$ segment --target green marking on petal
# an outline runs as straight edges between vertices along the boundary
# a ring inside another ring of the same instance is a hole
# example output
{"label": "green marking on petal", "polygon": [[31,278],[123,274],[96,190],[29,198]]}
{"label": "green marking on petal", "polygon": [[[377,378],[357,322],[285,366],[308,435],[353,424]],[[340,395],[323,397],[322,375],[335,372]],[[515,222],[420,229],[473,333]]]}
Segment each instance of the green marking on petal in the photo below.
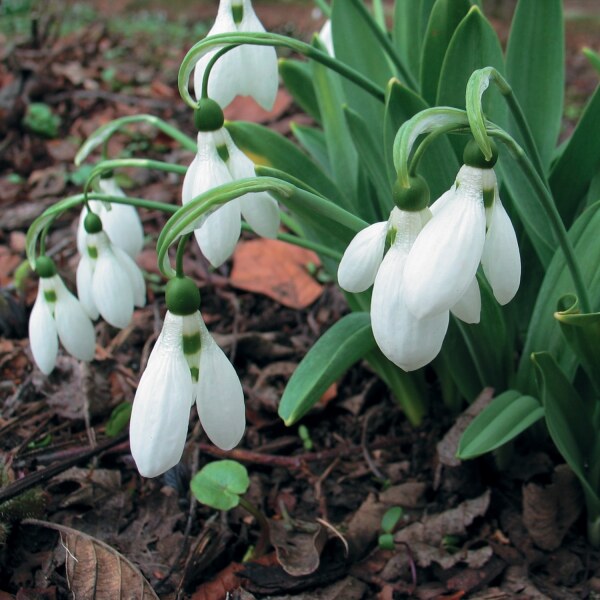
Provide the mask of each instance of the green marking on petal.
{"label": "green marking on petal", "polygon": [[56,298],[56,294],[54,290],[47,290],[45,291],[44,292],[44,296],[45,300],[49,303],[53,303],[56,302],[57,296]]}
{"label": "green marking on petal", "polygon": [[484,189],[483,192],[483,200],[485,208],[490,208],[492,205],[494,201],[495,192],[494,188],[490,188],[492,189]]}
{"label": "green marking on petal", "polygon": [[193,383],[197,383],[199,379],[199,368],[197,367],[190,367],[190,371]]}
{"label": "green marking on petal", "polygon": [[393,245],[394,244],[397,233],[397,229],[394,227],[390,227],[387,232],[386,235],[385,248],[385,252],[387,252]]}
{"label": "green marking on petal", "polygon": [[243,5],[235,5],[235,3],[232,7],[232,13],[233,19],[235,24],[238,25],[242,22],[244,14],[244,9]]}
{"label": "green marking on petal", "polygon": [[222,145],[217,146],[217,152],[220,158],[225,162],[229,161],[230,156],[227,148],[225,144],[220,144]]}
{"label": "green marking on petal", "polygon": [[193,355],[199,352],[201,348],[201,343],[200,332],[189,335],[183,335],[183,347],[184,355],[188,356]]}
{"label": "green marking on petal", "polygon": [[96,260],[98,256],[98,252],[96,247],[94,246],[87,246],[87,250],[88,256],[92,259]]}

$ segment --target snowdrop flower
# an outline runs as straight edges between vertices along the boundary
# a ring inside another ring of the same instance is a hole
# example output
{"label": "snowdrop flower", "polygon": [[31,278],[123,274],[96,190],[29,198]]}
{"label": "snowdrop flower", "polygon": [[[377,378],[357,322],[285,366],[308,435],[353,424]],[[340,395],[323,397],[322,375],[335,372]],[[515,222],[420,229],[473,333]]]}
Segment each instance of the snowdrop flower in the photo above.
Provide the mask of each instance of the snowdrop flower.
{"label": "snowdrop flower", "polygon": [[[215,210],[203,219],[195,231],[197,241],[202,251],[213,266],[218,267],[232,255],[241,232],[241,215],[245,219],[256,233],[264,237],[275,238],[279,227],[280,219],[278,205],[269,193],[248,193],[228,202]],[[223,121],[215,128],[212,123],[205,128],[202,120],[198,118],[200,129],[197,139],[198,147],[196,156],[188,168],[183,182],[182,201],[184,205],[201,194],[220,185],[244,178],[255,176],[254,164],[234,143],[230,135],[222,125]],[[198,112],[202,114],[202,107]]]}
{"label": "snowdrop flower", "polygon": [[[431,362],[440,351],[449,324],[449,310],[424,318],[417,318],[407,309],[405,300],[406,288],[403,282],[403,276],[408,255],[421,230],[431,218],[431,210],[426,207],[429,197],[426,185],[420,177],[411,178],[411,188],[395,191],[395,202],[411,210],[394,207],[388,221],[371,225],[357,234],[344,253],[338,271],[338,280],[342,289],[358,294],[374,284],[371,303],[371,323],[375,339],[382,352],[393,362],[406,371],[415,370]],[[477,322],[479,318],[479,291],[476,283],[469,290],[472,296],[461,298],[461,302],[453,310],[458,317],[469,322]],[[386,240],[391,245],[385,254]]]}
{"label": "snowdrop flower", "polygon": [[[275,49],[270,46],[241,45],[219,58],[210,73],[208,84],[208,95],[225,108],[237,95],[252,96],[258,104],[268,111],[273,108],[278,88],[278,69]],[[247,33],[264,32],[265,30],[255,13],[250,0],[221,0],[216,20],[207,37],[212,35],[237,32]],[[200,98],[204,73],[209,62],[219,48],[215,48],[202,57],[196,65],[194,76],[194,86],[197,98]]]}
{"label": "snowdrop flower", "polygon": [[200,297],[196,285],[189,278],[174,278],[167,286],[167,311],[161,333],[151,354],[134,399],[130,425],[130,442],[132,454],[140,473],[147,477],[155,477],[177,464],[180,460],[184,449],[188,426],[190,405],[196,402],[202,426],[213,443],[222,449],[229,450],[239,443],[245,428],[245,412],[242,388],[234,368],[208,332],[199,311]]}
{"label": "snowdrop flower", "polygon": [[418,318],[440,314],[457,304],[472,288],[480,261],[497,300],[503,305],[511,300],[518,290],[521,269],[518,246],[514,229],[500,201],[496,178],[492,168],[495,161],[486,162],[474,141],[468,144],[464,156],[466,164],[459,171],[454,186],[433,205],[439,204],[434,217],[424,228],[412,248],[406,263],[404,275],[407,308]]}
{"label": "snowdrop flower", "polygon": [[66,287],[62,280],[57,274],[53,261],[41,255],[36,262],[36,271],[40,276],[39,288],[29,321],[29,335],[33,357],[40,370],[47,375],[54,369],[58,351],[58,338],[69,353],[81,360],[92,361],[95,351],[95,332],[91,321],[77,299]]}
{"label": "snowdrop flower", "polygon": [[[111,204],[96,200],[89,200],[89,205],[91,210],[100,217],[104,230],[114,245],[122,249],[134,260],[143,248],[143,228],[138,213],[133,206],[122,204]],[[107,178],[101,177],[98,182],[99,191],[105,194],[120,197],[126,196],[113,177],[111,176]],[[86,249],[84,220],[88,213],[87,207],[83,207],[78,225],[77,238],[77,247],[80,254],[86,254]]]}
{"label": "snowdrop flower", "polygon": [[100,314],[109,324],[119,328],[125,328],[131,320],[135,306],[141,307],[145,305],[145,285],[142,273],[131,257],[123,250],[113,245],[110,239],[103,230],[100,218],[94,213],[90,212],[85,219],[86,234],[85,239],[86,251],[82,255],[77,270],[77,287],[80,300],[85,310],[91,319],[96,319]]}
{"label": "snowdrop flower", "polygon": [[320,40],[329,54],[333,57],[335,57],[332,34],[332,29],[331,20],[327,19],[319,33]]}

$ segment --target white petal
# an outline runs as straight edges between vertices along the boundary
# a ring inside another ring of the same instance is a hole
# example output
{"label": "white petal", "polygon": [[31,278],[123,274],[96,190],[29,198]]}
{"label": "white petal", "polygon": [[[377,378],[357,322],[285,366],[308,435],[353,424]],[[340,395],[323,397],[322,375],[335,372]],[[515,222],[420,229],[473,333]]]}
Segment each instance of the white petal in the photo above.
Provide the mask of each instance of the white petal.
{"label": "white petal", "polygon": [[508,303],[515,295],[519,288],[521,273],[521,264],[518,243],[512,223],[497,194],[491,210],[491,216],[482,257],[482,264],[484,272],[492,288],[495,297],[501,305]]}
{"label": "white petal", "polygon": [[406,260],[406,254],[398,245],[394,245],[385,256],[375,280],[371,304],[371,320],[374,337],[379,347],[385,356],[405,371],[415,370],[431,362],[439,353],[447,330],[449,319],[448,311],[422,319],[415,318],[407,309],[404,301],[403,276]]}
{"label": "white petal", "polygon": [[128,274],[131,288],[132,288],[135,307],[143,307],[146,303],[146,287],[143,275],[140,269],[133,259],[124,251],[117,247],[113,247],[112,249],[118,261]]}
{"label": "white petal", "polygon": [[48,375],[54,368],[58,351],[58,341],[56,327],[50,307],[44,296],[43,279],[40,279],[38,293],[30,316],[29,325],[29,335],[31,348],[34,359],[39,368],[44,374]]}
{"label": "white petal", "polygon": [[[237,47],[218,59],[211,72],[208,83],[208,96],[217,102],[223,107],[227,106],[239,92],[238,75],[244,47]],[[237,31],[237,27],[233,21],[231,9],[231,2],[221,2],[215,23],[208,33],[207,37],[221,33],[228,33]],[[216,48],[203,56],[198,62],[194,71],[194,86],[195,94],[198,100],[201,96],[202,84],[204,73],[209,62],[220,48]]]}
{"label": "white petal", "polygon": [[239,204],[237,200],[233,200],[221,206],[207,218],[201,228],[195,231],[195,235],[202,252],[214,267],[220,266],[232,255],[240,235],[241,229],[241,221]]}
{"label": "white petal", "polygon": [[62,281],[57,286],[57,300],[55,310],[56,329],[61,342],[69,353],[80,360],[91,361],[95,353],[95,332],[92,322],[79,301],[66,287]]}
{"label": "white petal", "polygon": [[454,195],[455,189],[454,184],[451,188],[444,193],[429,207],[431,212],[434,216],[440,212],[442,208],[444,208],[452,199]]}
{"label": "white petal", "polygon": [[[92,279],[92,290],[94,301],[101,316],[110,324],[118,328],[125,328],[130,322],[133,314],[134,304],[134,295],[129,273],[121,264],[110,246],[110,243],[106,237],[106,241],[98,244],[98,255]],[[102,236],[102,233],[97,236]]]}
{"label": "white petal", "polygon": [[180,460],[184,449],[189,421],[190,399],[192,395],[192,382],[189,368],[184,358],[181,325],[181,318],[167,313],[161,334],[150,356],[147,367],[142,376],[134,400],[130,425],[130,440],[131,452],[141,475],[148,477],[156,477],[177,464]]}
{"label": "white petal", "polygon": [[373,284],[378,269],[382,261],[385,245],[386,234],[388,226],[388,222],[379,222],[369,226],[359,232],[350,243],[343,256],[338,269],[338,280],[340,287],[349,292],[358,293],[366,290]]}
{"label": "white petal", "polygon": [[329,54],[333,57],[335,56],[333,44],[331,20],[327,19],[319,33],[319,37],[322,43]]}
{"label": "white petal", "polygon": [[464,295],[451,309],[452,314],[462,321],[469,324],[475,324],[480,322],[481,304],[481,297],[479,287],[476,276]]}
{"label": "white petal", "polygon": [[474,277],[481,259],[485,237],[485,212],[481,190],[477,181],[464,180],[447,203],[425,226],[417,238],[409,254],[405,270],[406,303],[409,309],[416,317],[421,318],[447,311],[458,302],[466,292]]}
{"label": "white petal", "polygon": [[78,297],[84,309],[90,318],[93,320],[98,319],[99,313],[93,296],[92,285],[93,270],[96,263],[87,255],[87,249],[85,249],[77,268],[76,277]]}
{"label": "white petal", "polygon": [[[257,103],[268,111],[272,109],[276,99],[279,83],[277,57],[275,48],[271,46],[260,46],[246,45],[242,47],[243,53],[243,60],[239,74],[240,78],[240,89],[239,94],[253,96]],[[244,16],[238,28],[239,32],[264,32],[265,30],[256,15],[249,0],[244,1]]]}
{"label": "white petal", "polygon": [[212,338],[202,322],[202,345],[199,369],[200,369],[197,396],[197,406],[201,423],[210,440],[221,449],[228,450],[236,446],[242,437],[245,429],[245,412],[243,392],[238,376],[233,366]]}
{"label": "white petal", "polygon": [[110,210],[104,211],[101,215],[104,230],[110,239],[113,245],[125,251],[130,257],[134,258],[141,252],[144,242],[142,225],[138,214],[136,210],[133,206],[117,204],[113,204]]}

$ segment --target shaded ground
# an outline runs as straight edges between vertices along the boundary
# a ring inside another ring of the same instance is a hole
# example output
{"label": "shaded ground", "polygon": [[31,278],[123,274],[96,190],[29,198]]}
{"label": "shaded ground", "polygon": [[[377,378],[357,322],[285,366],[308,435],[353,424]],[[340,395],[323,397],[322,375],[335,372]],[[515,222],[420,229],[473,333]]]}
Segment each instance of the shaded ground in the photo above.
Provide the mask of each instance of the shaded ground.
{"label": "shaded ground", "polygon": [[[154,251],[146,249],[139,262],[149,275],[149,303],[121,333],[100,322],[96,360],[87,367],[64,356],[49,379],[32,367],[25,333],[37,283],[22,265],[25,229],[44,207],[79,190],[90,168],[75,168],[71,161],[83,139],[107,120],[144,110],[174,122],[191,134],[192,122],[176,93],[176,71],[186,48],[206,29],[202,21],[214,8],[195,4],[183,20],[152,15],[122,1],[122,7],[136,12],[132,24],[121,19],[103,20],[94,12],[68,13],[69,32],[57,38],[51,13],[40,14],[36,38],[25,41],[18,30],[3,36],[14,45],[0,43],[0,203],[0,370],[0,458],[3,464],[0,503],[19,481],[24,495],[0,505],[0,599],[70,598],[69,585],[80,599],[97,583],[113,586],[102,597],[118,597],[118,589],[137,590],[141,571],[161,598],[219,599],[241,585],[232,597],[361,598],[596,598],[600,593],[600,556],[586,544],[580,489],[546,441],[519,441],[510,467],[499,472],[491,459],[459,465],[454,459],[455,446],[469,414],[453,428],[454,418],[439,404],[434,384],[429,391],[434,416],[419,428],[412,429],[375,375],[363,364],[352,369],[304,421],[310,438],[303,441],[295,428],[285,429],[275,412],[286,381],[309,346],[348,308],[334,286],[311,275],[316,258],[299,253],[285,259],[301,266],[284,292],[260,268],[253,277],[270,296],[242,291],[239,272],[251,243],[242,244],[232,263],[213,273],[195,249],[187,257],[186,271],[200,283],[205,321],[241,374],[247,400],[249,428],[240,448],[222,454],[208,443],[194,415],[182,465],[154,481],[138,477],[124,433],[111,437],[113,409],[131,399],[165,311]],[[189,476],[215,457],[235,458],[248,466],[252,478],[248,498],[272,519],[279,553],[269,552],[260,562],[240,564],[250,545],[256,544],[259,531],[256,521],[240,508],[221,515],[190,500]],[[598,45],[592,19],[569,21],[567,117],[574,118],[598,81],[578,51],[581,45]],[[192,157],[167,138],[143,127],[113,138],[109,153],[152,157],[188,165]],[[268,28],[305,36],[318,26],[307,6],[262,4],[257,8]],[[58,221],[47,247],[71,287],[77,262],[74,213]],[[121,183],[143,198],[178,203],[180,180],[133,170],[123,174]],[[266,115],[250,103],[238,102],[228,110],[229,118],[263,121],[287,135],[290,121],[306,120],[282,91],[274,113]],[[60,119],[54,140],[27,131],[21,122],[32,102],[46,102]],[[394,551],[377,548],[383,513],[392,505],[404,508]],[[165,217],[146,211],[142,216],[147,234],[155,240]],[[96,3],[100,15],[120,9],[116,2]],[[475,409],[489,401],[490,391],[483,391]],[[283,261],[280,248],[263,253]],[[47,522],[75,529],[58,533]],[[494,24],[505,33],[501,10]],[[585,10],[587,3],[575,3],[569,9]]]}

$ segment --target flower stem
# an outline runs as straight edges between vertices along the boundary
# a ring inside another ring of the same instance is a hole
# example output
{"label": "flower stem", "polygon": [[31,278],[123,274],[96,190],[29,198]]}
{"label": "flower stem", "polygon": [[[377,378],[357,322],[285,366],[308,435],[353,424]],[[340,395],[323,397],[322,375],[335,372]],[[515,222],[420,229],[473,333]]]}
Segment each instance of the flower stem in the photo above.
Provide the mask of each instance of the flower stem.
{"label": "flower stem", "polygon": [[510,135],[499,128],[490,128],[489,133],[493,136],[503,141],[508,147],[535,191],[549,219],[550,224],[556,236],[559,245],[564,254],[566,265],[571,275],[576,292],[580,302],[583,313],[592,313],[591,304],[580,266],[566,229],[552,197],[536,169],[524,151]]}
{"label": "flower stem", "polygon": [[366,91],[382,103],[385,103],[385,91],[375,83],[344,63],[332,57],[327,53],[317,49],[309,44],[277,34],[266,33],[227,33],[210,36],[194,45],[188,52],[181,63],[178,79],[178,84],[180,95],[189,107],[195,109],[197,105],[189,91],[189,78],[198,60],[212,48],[216,46],[221,47],[225,44],[233,47],[244,44],[263,46],[272,46],[287,47],[316,61],[335,71]]}
{"label": "flower stem", "polygon": [[191,232],[182,236],[179,242],[176,255],[176,277],[183,278],[184,276],[183,263],[185,248],[191,236]]}
{"label": "flower stem", "polygon": [[242,497],[240,497],[239,505],[256,518],[260,528],[260,534],[255,549],[255,557],[261,557],[265,552],[269,539],[269,524],[264,514],[256,507]]}
{"label": "flower stem", "polygon": [[203,99],[208,98],[208,83],[211,71],[218,60],[224,55],[230,51],[237,47],[237,45],[230,45],[221,49],[215,53],[208,63],[203,75],[201,93],[201,98]]}

